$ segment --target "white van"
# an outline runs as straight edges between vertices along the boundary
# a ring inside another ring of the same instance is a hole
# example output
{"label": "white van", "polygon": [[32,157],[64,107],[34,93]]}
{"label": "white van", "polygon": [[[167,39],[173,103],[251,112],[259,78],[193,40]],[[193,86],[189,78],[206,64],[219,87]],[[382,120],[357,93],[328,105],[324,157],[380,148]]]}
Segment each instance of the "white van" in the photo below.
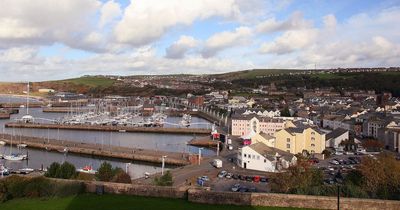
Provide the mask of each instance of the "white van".
{"label": "white van", "polygon": [[222,168],[222,160],[218,159],[214,159],[212,165],[217,168]]}

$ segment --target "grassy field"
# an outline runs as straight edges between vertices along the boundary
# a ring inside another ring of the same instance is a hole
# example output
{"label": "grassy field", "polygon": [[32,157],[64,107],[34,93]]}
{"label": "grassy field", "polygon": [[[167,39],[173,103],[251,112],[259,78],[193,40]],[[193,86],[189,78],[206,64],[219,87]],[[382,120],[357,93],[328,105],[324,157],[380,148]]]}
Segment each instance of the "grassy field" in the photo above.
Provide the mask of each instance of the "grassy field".
{"label": "grassy field", "polygon": [[153,198],[122,195],[104,195],[100,196],[93,194],[86,194],[73,197],[44,199],[16,199],[0,204],[0,209],[3,210],[78,210],[82,209],[87,210],[126,210],[130,209],[147,210],[205,210],[203,209],[212,210],[260,210],[283,209],[292,209],[290,208],[262,207],[248,207],[224,205],[208,205],[191,203],[187,201],[178,199]]}
{"label": "grassy field", "polygon": [[230,80],[239,79],[253,79],[258,77],[259,76],[265,76],[273,74],[286,74],[294,72],[299,72],[302,70],[286,69],[252,69],[254,70],[249,70],[233,72],[226,73],[222,74],[219,74],[213,75],[219,78]]}
{"label": "grassy field", "polygon": [[76,78],[72,79],[62,80],[62,82],[68,82],[72,83],[76,85],[84,85],[92,87],[99,87],[97,86],[107,87],[111,86],[116,81],[111,79],[100,77],[79,77],[81,78]]}

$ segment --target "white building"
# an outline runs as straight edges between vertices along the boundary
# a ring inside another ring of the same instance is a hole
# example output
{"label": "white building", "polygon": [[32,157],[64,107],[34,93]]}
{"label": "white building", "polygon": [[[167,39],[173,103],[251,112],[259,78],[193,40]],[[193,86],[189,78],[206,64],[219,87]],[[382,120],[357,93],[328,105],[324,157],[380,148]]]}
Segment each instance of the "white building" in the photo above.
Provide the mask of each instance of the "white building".
{"label": "white building", "polygon": [[269,172],[279,172],[287,168],[292,165],[296,165],[297,158],[293,154],[274,148],[268,146],[260,142],[258,143],[243,147],[239,149],[237,156],[237,165],[242,168],[260,171]]}
{"label": "white building", "polygon": [[327,134],[326,135],[326,147],[336,148],[334,149],[336,149],[340,147],[339,144],[343,141],[345,141],[349,139],[349,131],[341,128],[338,128]]}

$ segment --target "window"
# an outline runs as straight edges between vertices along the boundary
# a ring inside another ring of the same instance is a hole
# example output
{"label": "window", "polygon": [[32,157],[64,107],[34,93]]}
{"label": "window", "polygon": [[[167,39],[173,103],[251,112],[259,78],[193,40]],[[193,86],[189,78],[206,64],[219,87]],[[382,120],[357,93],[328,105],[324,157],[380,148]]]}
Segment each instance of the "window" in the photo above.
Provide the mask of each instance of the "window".
{"label": "window", "polygon": [[255,159],[255,155],[252,155],[252,159]]}
{"label": "window", "polygon": [[315,141],[315,137],[311,137],[311,141]]}
{"label": "window", "polygon": [[257,156],[257,160],[260,160],[260,156],[258,154]]}
{"label": "window", "polygon": [[311,132],[311,135],[315,135],[315,132]]}
{"label": "window", "polygon": [[247,157],[246,153],[245,155],[244,153],[244,157]]}
{"label": "window", "polygon": [[311,147],[315,147],[315,144],[311,144]]}
{"label": "window", "polygon": [[316,152],[313,150],[311,150],[311,154],[314,154]]}
{"label": "window", "polygon": [[290,138],[287,138],[287,142],[290,143]]}
{"label": "window", "polygon": [[287,148],[290,148],[290,144],[287,144]]}
{"label": "window", "polygon": [[287,150],[288,153],[290,153],[290,150]]}
{"label": "window", "polygon": [[266,159],[264,159],[264,163],[266,163]]}

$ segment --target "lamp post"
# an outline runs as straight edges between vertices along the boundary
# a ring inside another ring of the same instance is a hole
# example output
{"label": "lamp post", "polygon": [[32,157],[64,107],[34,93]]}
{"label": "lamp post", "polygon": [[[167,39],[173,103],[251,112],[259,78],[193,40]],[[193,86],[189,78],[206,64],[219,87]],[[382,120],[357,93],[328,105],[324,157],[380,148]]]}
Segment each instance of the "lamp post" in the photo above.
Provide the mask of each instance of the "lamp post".
{"label": "lamp post", "polygon": [[198,165],[202,164],[201,163],[201,151],[205,148],[201,147],[203,148],[199,148],[198,159]]}
{"label": "lamp post", "polygon": [[165,159],[166,158],[168,157],[166,156],[162,156],[162,167],[161,174],[164,175]]}

